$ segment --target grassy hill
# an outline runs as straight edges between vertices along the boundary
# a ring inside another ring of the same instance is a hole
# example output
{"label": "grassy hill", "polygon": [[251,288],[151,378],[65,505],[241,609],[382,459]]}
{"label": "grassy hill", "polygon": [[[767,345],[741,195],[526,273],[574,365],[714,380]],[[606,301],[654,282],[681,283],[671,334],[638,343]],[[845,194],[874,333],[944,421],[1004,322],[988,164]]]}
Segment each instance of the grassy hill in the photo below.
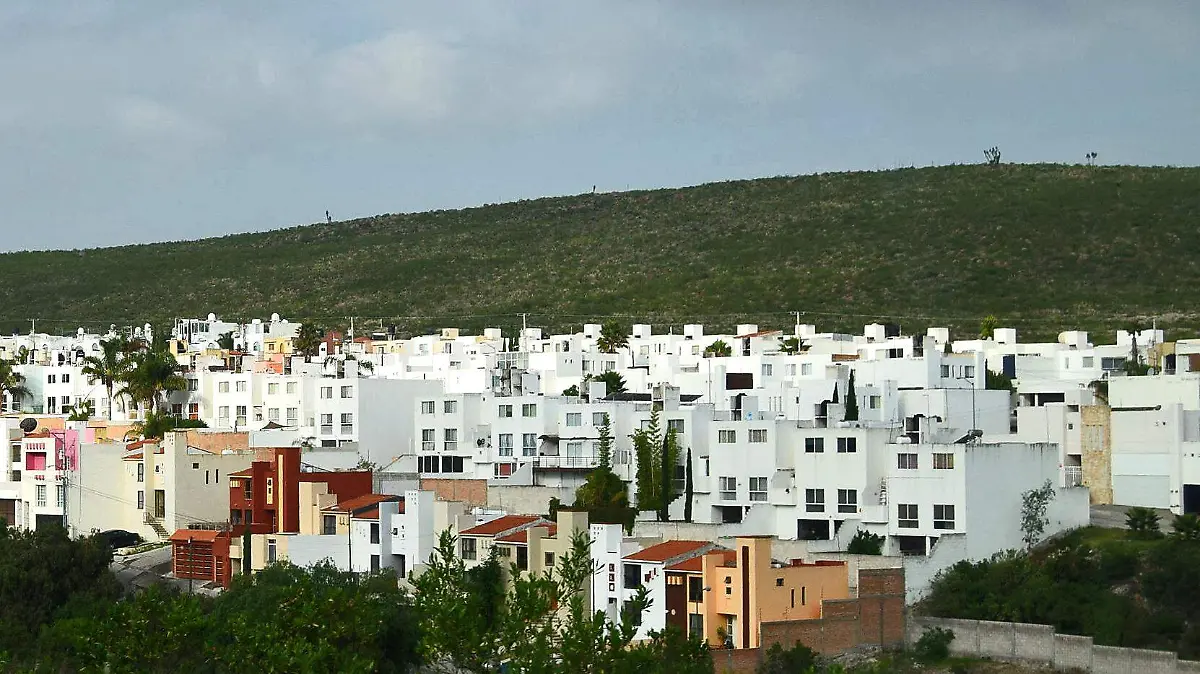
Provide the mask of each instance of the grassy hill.
{"label": "grassy hill", "polygon": [[973,165],[736,181],[685,188],[540,199],[461,210],[393,215],[194,241],[75,251],[0,254],[0,328],[27,327],[32,316],[55,328],[208,314],[247,319],[272,313],[334,325],[350,316],[379,318],[411,330],[447,325],[514,325],[517,312],[531,312],[531,325],[575,326],[596,315],[636,315],[662,324],[695,321],[726,325],[749,319],[765,325],[791,325],[790,311],[808,311],[807,323],[857,329],[874,318],[896,316],[907,331],[934,323],[974,331],[983,315],[992,314],[1030,336],[1053,334],[1065,326],[1118,327],[1130,316],[1159,317],[1160,324],[1192,329],[1200,293],[1200,169],[1039,165]]}

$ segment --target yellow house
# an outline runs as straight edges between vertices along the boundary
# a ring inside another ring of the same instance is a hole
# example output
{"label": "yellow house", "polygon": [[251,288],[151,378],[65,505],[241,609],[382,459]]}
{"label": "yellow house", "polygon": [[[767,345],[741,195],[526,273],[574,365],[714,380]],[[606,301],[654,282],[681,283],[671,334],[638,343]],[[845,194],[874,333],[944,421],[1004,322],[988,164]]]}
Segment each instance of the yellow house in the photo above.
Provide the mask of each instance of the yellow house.
{"label": "yellow house", "polygon": [[268,337],[263,340],[264,347],[264,352],[267,356],[277,354],[287,356],[293,354],[293,342],[291,337]]}

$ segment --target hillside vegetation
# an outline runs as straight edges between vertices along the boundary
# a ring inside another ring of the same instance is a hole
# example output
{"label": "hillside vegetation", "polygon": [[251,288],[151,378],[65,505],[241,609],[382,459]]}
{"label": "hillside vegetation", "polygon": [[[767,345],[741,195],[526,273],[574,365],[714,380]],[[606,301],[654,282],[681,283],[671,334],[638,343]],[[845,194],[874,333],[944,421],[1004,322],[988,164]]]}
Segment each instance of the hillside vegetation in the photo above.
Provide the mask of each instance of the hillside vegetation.
{"label": "hillside vegetation", "polygon": [[935,323],[973,330],[988,313],[1032,336],[1053,334],[1067,326],[1121,328],[1130,316],[1158,317],[1159,324],[1191,329],[1200,294],[1200,168],[1093,167],[1054,165],[972,165],[735,181],[687,188],[549,198],[459,210],[376,217],[195,241],[76,251],[0,254],[0,328],[28,328],[28,318],[63,319],[61,328],[208,314],[243,319],[277,313],[334,325],[350,316],[379,318],[409,330],[446,325],[515,325],[517,312],[531,312],[531,324],[558,328],[613,314],[635,316],[661,324],[695,321],[724,325],[751,319],[765,325],[791,325],[790,311],[809,311],[806,322],[855,330],[875,318],[897,317],[906,331]]}

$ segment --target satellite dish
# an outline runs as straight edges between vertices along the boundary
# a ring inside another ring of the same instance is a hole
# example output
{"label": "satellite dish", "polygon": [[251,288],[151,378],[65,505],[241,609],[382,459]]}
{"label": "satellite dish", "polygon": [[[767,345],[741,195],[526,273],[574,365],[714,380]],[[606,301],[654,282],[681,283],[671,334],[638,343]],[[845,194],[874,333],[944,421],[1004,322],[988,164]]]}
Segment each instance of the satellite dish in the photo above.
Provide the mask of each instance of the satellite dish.
{"label": "satellite dish", "polygon": [[36,430],[38,423],[36,419],[32,418],[24,418],[19,424],[19,426],[24,433],[28,434]]}

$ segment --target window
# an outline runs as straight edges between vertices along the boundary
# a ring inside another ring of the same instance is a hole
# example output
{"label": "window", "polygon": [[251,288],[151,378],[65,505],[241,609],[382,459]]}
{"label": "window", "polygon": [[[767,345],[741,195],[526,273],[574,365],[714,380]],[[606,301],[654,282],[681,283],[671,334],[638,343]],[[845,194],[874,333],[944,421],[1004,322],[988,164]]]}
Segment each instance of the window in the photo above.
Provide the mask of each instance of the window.
{"label": "window", "polygon": [[277,543],[275,539],[268,539],[267,544],[267,549],[266,558],[267,563],[273,563],[277,561]]}
{"label": "window", "polygon": [[805,453],[824,453],[824,438],[819,437],[815,438],[809,437],[811,438],[805,438]]}
{"label": "window", "polygon": [[918,468],[918,458],[916,453],[901,453],[897,455],[897,468],[904,470],[914,470]]}
{"label": "window", "polygon": [[57,413],[57,397],[51,396],[47,398],[47,413],[52,414]]}
{"label": "window", "polygon": [[[464,472],[464,458],[460,456],[441,456],[441,472],[446,473],[460,473]],[[427,457],[435,462],[439,457]]]}
{"label": "window", "polygon": [[340,417],[341,427],[341,433],[353,433],[353,413],[341,413]]}
{"label": "window", "polygon": [[968,365],[963,367],[963,377],[970,378],[974,378],[974,366]]}
{"label": "window", "polygon": [[736,486],[737,482],[736,477],[723,477],[719,477],[719,484],[720,498],[723,500],[736,500]]}
{"label": "window", "polygon": [[785,376],[795,376],[797,371],[796,364],[792,363],[785,365]]}
{"label": "window", "polygon": [[243,380],[244,381],[237,381],[235,384],[235,392],[247,392],[247,382]]}
{"label": "window", "polygon": [[188,418],[194,420],[199,419],[199,403],[188,403]]}
{"label": "window", "polygon": [[267,386],[267,395],[277,395],[279,392],[279,383],[269,383]]}
{"label": "window", "polygon": [[435,401],[422,401],[421,404],[421,414],[430,415],[435,413]]}
{"label": "window", "polygon": [[857,491],[853,489],[838,489],[838,513],[857,513]]}
{"label": "window", "polygon": [[227,420],[229,416],[229,412],[230,408],[227,406],[220,406],[218,409],[218,418]]}
{"label": "window", "polygon": [[667,426],[668,430],[674,430],[678,436],[685,432],[685,421],[682,419],[672,419],[667,421]]}
{"label": "window", "polygon": [[340,386],[340,394],[341,398],[346,399],[353,398],[353,386]]}
{"label": "window", "polygon": [[837,453],[856,453],[856,437],[839,437],[837,440]]}
{"label": "window", "polygon": [[223,381],[218,383],[218,393],[227,393],[230,391],[229,382],[227,381]]}
{"label": "window", "polygon": [[472,538],[464,537],[460,539],[461,552],[461,556],[463,560],[471,561],[476,560],[476,539]]}
{"label": "window", "polygon": [[332,399],[333,395],[333,388],[330,386],[326,387],[320,387],[320,399]]}
{"label": "window", "polygon": [[380,556],[374,554],[370,556],[370,572],[374,574],[380,572]]}
{"label": "window", "polygon": [[633,589],[640,588],[642,584],[640,565],[636,564],[623,564],[623,575],[624,587],[627,589]]}
{"label": "window", "polygon": [[36,485],[36,506],[43,507],[47,504],[47,485]]}
{"label": "window", "polygon": [[762,376],[767,377],[772,376],[773,372],[773,368],[772,364],[764,363],[761,368]]}
{"label": "window", "polygon": [[544,552],[544,567],[553,567],[555,564],[555,552]]}
{"label": "window", "polygon": [[240,406],[236,406],[236,417],[243,418],[247,416],[247,411],[248,407],[243,405],[238,405]]}
{"label": "window", "polygon": [[513,405],[504,404],[498,406],[498,416],[501,418],[511,418],[513,415]]}
{"label": "window", "polygon": [[443,412],[446,414],[453,414],[457,413],[458,405],[458,400],[445,400],[443,404]]}
{"label": "window", "polygon": [[332,535],[336,534],[336,515],[322,515],[322,535]]}
{"label": "window", "polygon": [[767,477],[749,477],[749,500],[763,502],[767,501]]}
{"label": "window", "polygon": [[422,451],[435,451],[436,447],[436,429],[422,429],[421,434],[422,441],[421,446]]}
{"label": "window", "polygon": [[1082,368],[1094,368],[1094,357],[1090,356],[1086,356],[1082,358]]}
{"label": "window", "polygon": [[813,367],[811,363],[802,363],[800,371],[801,375],[804,376],[812,375],[813,371]]}
{"label": "window", "polygon": [[137,509],[141,510],[144,509],[145,503],[145,494],[143,490],[138,490],[137,495]]}
{"label": "window", "polygon": [[603,412],[593,412],[592,425],[596,427],[600,427],[604,425],[607,418],[607,414]]}
{"label": "window", "polygon": [[535,433],[524,433],[522,436],[522,456],[534,456],[536,452],[537,441],[537,437]]}
{"label": "window", "polygon": [[374,544],[378,544],[380,541],[380,525],[376,522],[371,522],[370,525],[370,543]]}
{"label": "window", "polygon": [[732,429],[725,430],[718,430],[718,443],[727,444],[731,444],[736,442],[736,430]]}
{"label": "window", "polygon": [[440,472],[440,462],[438,456],[418,456],[418,470],[422,473],[435,473]]}
{"label": "window", "polygon": [[198,387],[199,381],[196,379],[187,379],[187,391],[192,392],[198,391]]}
{"label": "window", "polygon": [[526,403],[522,405],[522,417],[528,418],[532,418],[537,416],[537,405],[532,403]]}
{"label": "window", "polygon": [[287,410],[287,415],[286,419],[289,424],[295,424],[298,420],[298,408],[294,407],[288,407]]}
{"label": "window", "polygon": [[278,422],[280,418],[280,412],[279,408],[269,408],[267,417],[269,421],[274,422]]}
{"label": "window", "polygon": [[137,482],[144,482],[144,478],[145,464],[140,462],[137,465]]}
{"label": "window", "polygon": [[53,374],[51,374],[47,376],[47,382],[48,384],[52,384],[57,383],[57,375]]}
{"label": "window", "polygon": [[954,453],[933,453],[933,469],[954,469]]}
{"label": "window", "polygon": [[525,546],[516,547],[516,563],[518,570],[524,571],[528,571],[528,548]]}
{"label": "window", "polygon": [[509,433],[503,433],[498,435],[498,443],[499,455],[505,457],[509,457],[513,455],[513,434]]}
{"label": "window", "polygon": [[881,396],[877,395],[872,395],[868,397],[870,409],[879,409],[881,406]]}
{"label": "window", "polygon": [[940,369],[941,378],[950,378],[950,366],[943,364]]}
{"label": "window", "polygon": [[945,530],[950,530],[954,529],[954,505],[939,505],[935,504],[933,507],[934,529]]}
{"label": "window", "polygon": [[453,451],[457,449],[457,443],[458,433],[456,428],[447,428],[443,430],[444,448],[445,451]]}
{"label": "window", "polygon": [[566,426],[571,427],[577,427],[581,426],[582,422],[582,413],[566,413]]}
{"label": "window", "polygon": [[805,489],[806,512],[824,512],[825,508],[825,497],[823,489]]}
{"label": "window", "polygon": [[688,577],[688,602],[693,603],[703,603],[703,579],[699,577]]}
{"label": "window", "polygon": [[332,433],[333,417],[333,413],[324,413],[320,415],[320,420],[322,428],[322,432],[327,433]]}
{"label": "window", "polygon": [[496,478],[506,478],[511,476],[515,470],[516,464],[514,463],[507,462],[505,463],[497,463],[493,464],[493,476]]}
{"label": "window", "polygon": [[919,525],[918,508],[917,504],[898,504],[898,528],[918,528]]}

